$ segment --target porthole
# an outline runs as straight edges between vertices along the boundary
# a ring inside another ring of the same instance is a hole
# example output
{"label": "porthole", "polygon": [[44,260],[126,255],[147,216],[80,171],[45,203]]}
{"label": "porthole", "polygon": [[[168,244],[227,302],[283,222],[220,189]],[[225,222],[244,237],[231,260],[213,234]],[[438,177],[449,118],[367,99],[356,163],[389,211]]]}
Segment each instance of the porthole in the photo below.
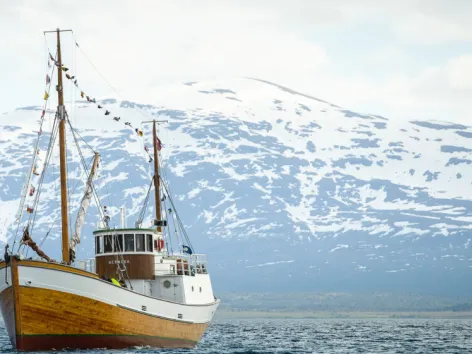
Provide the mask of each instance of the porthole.
{"label": "porthole", "polygon": [[171,282],[169,280],[165,280],[163,283],[164,287],[166,288],[170,288],[171,286]]}

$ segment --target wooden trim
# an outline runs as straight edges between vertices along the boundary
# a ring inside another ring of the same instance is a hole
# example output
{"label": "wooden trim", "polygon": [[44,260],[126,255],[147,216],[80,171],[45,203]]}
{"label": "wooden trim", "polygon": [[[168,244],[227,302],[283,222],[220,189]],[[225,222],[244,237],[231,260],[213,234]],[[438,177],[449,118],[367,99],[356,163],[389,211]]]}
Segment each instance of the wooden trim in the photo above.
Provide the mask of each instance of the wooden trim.
{"label": "wooden trim", "polygon": [[124,348],[137,345],[148,345],[156,347],[176,347],[191,348],[198,342],[209,323],[200,324],[179,322],[147,315],[78,295],[48,289],[20,286],[22,332],[17,334],[17,349],[24,350],[62,349],[67,346],[74,348]]}
{"label": "wooden trim", "polygon": [[12,255],[10,263],[12,287],[14,306],[15,328],[16,338],[22,332],[21,321],[21,314],[20,291],[19,287],[18,266],[18,261]]}

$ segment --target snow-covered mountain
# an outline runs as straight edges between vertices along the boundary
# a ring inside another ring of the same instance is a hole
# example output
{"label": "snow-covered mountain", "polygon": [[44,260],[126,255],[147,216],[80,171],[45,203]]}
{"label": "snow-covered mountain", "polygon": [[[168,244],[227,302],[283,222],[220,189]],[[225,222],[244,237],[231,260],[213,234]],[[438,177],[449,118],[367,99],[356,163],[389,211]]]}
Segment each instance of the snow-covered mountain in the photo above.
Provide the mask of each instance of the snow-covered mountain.
{"label": "snow-covered mountain", "polygon": [[[144,129],[144,144],[150,144],[149,129],[140,123],[154,117],[169,120],[160,129],[167,174],[179,211],[197,252],[208,252],[216,289],[233,290],[399,290],[462,293],[472,290],[469,284],[472,264],[471,246],[472,168],[472,127],[445,122],[395,120],[368,114],[360,114],[266,81],[250,79],[241,79],[222,82],[188,83],[162,88],[153,93],[155,105],[145,105],[112,99],[100,100],[101,110],[92,104],[80,101],[68,109],[72,123],[85,141],[80,143],[88,161],[92,155],[85,142],[99,151],[103,159],[97,184],[104,204],[108,205],[115,223],[119,223],[119,207],[126,206],[128,226],[134,224],[146,195],[151,173],[141,138],[123,123],[128,120],[135,128]],[[13,221],[38,129],[41,106],[30,106],[0,115],[0,236],[5,242],[15,231]],[[43,247],[54,256],[59,257],[58,221],[59,209],[58,158],[56,153],[48,170],[33,237],[39,242],[55,222]],[[84,177],[69,134],[69,165],[73,222],[82,191]],[[90,257],[93,251],[91,232],[98,219],[96,207],[90,207],[78,257]],[[48,141],[48,129],[44,129],[41,150],[45,151]],[[51,128],[54,112],[47,112],[46,128]],[[153,211],[150,206],[145,223],[149,223]],[[121,117],[120,122],[114,122],[113,116]],[[112,113],[105,117],[104,110]]]}

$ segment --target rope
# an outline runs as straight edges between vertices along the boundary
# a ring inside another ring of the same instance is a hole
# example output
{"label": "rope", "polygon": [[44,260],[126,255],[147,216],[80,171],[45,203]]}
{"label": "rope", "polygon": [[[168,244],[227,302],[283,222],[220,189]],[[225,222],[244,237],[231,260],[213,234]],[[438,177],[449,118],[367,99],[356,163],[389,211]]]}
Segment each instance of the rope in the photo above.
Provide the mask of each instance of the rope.
{"label": "rope", "polygon": [[[38,152],[40,138],[42,134],[42,129],[44,122],[44,116],[42,116],[38,133],[36,144],[34,149],[32,161],[28,176],[24,188],[19,208],[19,214],[17,220],[18,223],[12,247],[12,253],[16,244],[19,229],[24,211],[24,204],[26,200],[26,195],[28,192],[29,183],[31,178],[36,161],[37,157],[37,150]],[[48,97],[50,92],[52,80],[53,80],[55,69],[54,65],[51,72],[51,78],[46,90]],[[43,106],[43,111],[41,112],[46,112],[48,106],[49,100],[48,98]],[[46,45],[47,45],[46,35],[45,37]],[[48,51],[47,56],[50,52]]]}
{"label": "rope", "polygon": [[[74,140],[81,159],[81,162],[85,172],[86,172],[87,178],[89,177],[90,173],[89,171],[83,155],[77,138],[75,129],[72,126],[69,119],[67,119],[67,121],[71,129]],[[93,181],[92,182],[92,194],[94,197],[96,203],[99,210],[100,216],[102,218],[104,217],[102,207],[95,187]]]}
{"label": "rope", "polygon": [[58,131],[58,116],[56,113],[56,118],[53,127],[53,132],[52,132],[48,148],[44,166],[44,170],[42,172],[39,185],[38,184],[38,189],[33,206],[33,214],[29,217],[28,225],[31,224],[31,229],[30,234],[34,233],[33,232],[35,222],[37,213],[37,207],[41,193],[41,188],[46,174],[46,170],[50,160],[52,153],[52,148],[54,144],[57,137]]}
{"label": "rope", "polygon": [[153,180],[151,180],[146,196],[145,200],[144,201],[143,206],[140,212],[137,223],[138,223],[139,226],[142,222],[144,218],[144,215],[146,211],[149,199],[151,188],[152,190]]}
{"label": "rope", "polygon": [[168,190],[168,186],[166,185],[165,181],[160,178],[162,182],[163,187],[166,191],[167,196],[174,212],[177,223],[181,230],[189,247],[193,250],[194,250],[190,240],[188,236],[181,220],[176,209],[171,196]]}
{"label": "rope", "polygon": [[[52,226],[51,226],[42,240],[39,246],[42,247],[42,246],[46,240],[52,229],[57,221],[61,216],[60,213],[53,222]],[[82,174],[79,179],[76,183],[72,191],[72,194],[76,193],[75,192],[75,191],[80,183],[80,181],[83,176],[85,172],[86,171],[82,171]],[[92,159],[93,161],[93,156]],[[89,163],[90,165],[90,162]]]}

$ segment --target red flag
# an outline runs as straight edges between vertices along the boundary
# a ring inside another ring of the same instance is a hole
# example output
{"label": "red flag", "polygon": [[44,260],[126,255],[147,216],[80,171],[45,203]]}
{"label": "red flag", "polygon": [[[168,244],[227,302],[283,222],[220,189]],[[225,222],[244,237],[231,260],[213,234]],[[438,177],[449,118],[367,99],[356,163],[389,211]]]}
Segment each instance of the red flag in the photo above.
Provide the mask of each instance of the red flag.
{"label": "red flag", "polygon": [[42,110],[41,118],[43,118],[45,115],[45,110]]}

